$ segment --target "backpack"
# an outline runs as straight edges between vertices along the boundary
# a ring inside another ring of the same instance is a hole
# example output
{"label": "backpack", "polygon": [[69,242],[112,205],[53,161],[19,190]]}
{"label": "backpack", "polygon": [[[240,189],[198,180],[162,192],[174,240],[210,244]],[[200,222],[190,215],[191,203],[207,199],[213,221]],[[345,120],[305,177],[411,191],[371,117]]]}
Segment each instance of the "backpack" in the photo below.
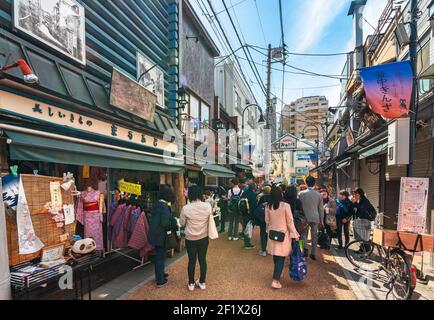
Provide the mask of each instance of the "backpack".
{"label": "backpack", "polygon": [[330,240],[325,230],[321,230],[319,233],[318,238],[318,245],[319,245],[321,249],[329,250],[330,248]]}
{"label": "backpack", "polygon": [[265,224],[265,207],[266,203],[262,204],[260,204],[254,209],[253,214],[253,219],[255,224],[258,225]]}
{"label": "backpack", "polygon": [[230,211],[235,213],[239,213],[239,203],[241,199],[241,195],[242,191],[240,190],[239,194],[235,194],[233,191],[233,189],[230,189],[231,195],[231,197],[229,201],[229,209]]}

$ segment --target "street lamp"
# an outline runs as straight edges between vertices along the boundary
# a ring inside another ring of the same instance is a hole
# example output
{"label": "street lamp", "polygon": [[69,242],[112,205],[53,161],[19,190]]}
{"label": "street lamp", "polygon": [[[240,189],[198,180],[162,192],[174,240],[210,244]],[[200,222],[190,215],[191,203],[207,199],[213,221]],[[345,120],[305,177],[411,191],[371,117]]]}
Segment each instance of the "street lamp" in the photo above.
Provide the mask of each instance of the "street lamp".
{"label": "street lamp", "polygon": [[264,126],[266,123],[265,117],[264,117],[262,109],[256,104],[249,104],[243,109],[242,116],[242,135],[244,138],[244,119],[246,110],[251,107],[256,107],[260,112],[260,116],[258,121],[258,125],[260,126]]}

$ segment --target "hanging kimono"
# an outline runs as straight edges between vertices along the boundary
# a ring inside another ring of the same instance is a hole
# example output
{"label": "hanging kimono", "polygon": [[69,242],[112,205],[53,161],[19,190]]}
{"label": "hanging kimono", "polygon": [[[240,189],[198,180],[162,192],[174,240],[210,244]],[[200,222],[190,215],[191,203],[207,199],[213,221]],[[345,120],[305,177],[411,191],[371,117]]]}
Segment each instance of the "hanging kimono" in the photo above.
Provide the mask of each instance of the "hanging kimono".
{"label": "hanging kimono", "polygon": [[101,197],[101,192],[96,190],[89,191],[85,191],[81,193],[77,210],[76,219],[79,222],[84,226],[84,237],[94,239],[96,244],[96,249],[100,251],[104,249],[103,240],[103,217],[102,212],[106,211],[104,207],[101,208],[101,205],[104,206],[104,203],[100,201]]}

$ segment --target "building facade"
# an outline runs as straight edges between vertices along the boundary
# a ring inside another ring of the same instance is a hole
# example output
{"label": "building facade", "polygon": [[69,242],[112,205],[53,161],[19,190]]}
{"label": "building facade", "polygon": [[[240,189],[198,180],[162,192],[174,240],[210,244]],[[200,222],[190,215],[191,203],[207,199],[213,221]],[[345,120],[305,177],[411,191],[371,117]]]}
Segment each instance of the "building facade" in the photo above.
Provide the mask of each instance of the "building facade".
{"label": "building facade", "polygon": [[[301,138],[304,133],[304,138],[310,141],[318,140],[322,141],[325,136],[325,127],[321,127],[321,124],[325,124],[329,119],[328,108],[329,110],[329,103],[325,96],[313,96],[311,97],[305,97],[298,99],[289,105],[286,105],[282,111],[281,122],[281,131],[292,134],[300,138]],[[314,127],[319,128],[319,135],[318,132]],[[314,126],[307,126],[311,124]]]}

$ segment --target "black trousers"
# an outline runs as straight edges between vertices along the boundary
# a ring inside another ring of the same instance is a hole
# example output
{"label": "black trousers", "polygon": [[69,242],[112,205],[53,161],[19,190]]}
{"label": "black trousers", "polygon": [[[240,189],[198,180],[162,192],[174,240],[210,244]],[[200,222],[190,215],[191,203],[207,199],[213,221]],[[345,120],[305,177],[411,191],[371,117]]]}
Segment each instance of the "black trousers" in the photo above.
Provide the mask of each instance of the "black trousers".
{"label": "black trousers", "polygon": [[205,283],[206,281],[207,266],[206,257],[207,252],[209,243],[209,238],[207,237],[202,239],[193,241],[189,240],[186,240],[186,247],[189,259],[188,270],[189,284],[195,284],[195,271],[197,259],[199,261],[200,269],[200,276],[199,283]]}
{"label": "black trousers", "polygon": [[273,256],[274,266],[273,280],[280,280],[284,267],[285,257],[279,256]]}
{"label": "black trousers", "polygon": [[266,225],[264,222],[262,225],[262,223],[258,226],[260,226],[260,235],[261,249],[262,251],[266,251],[267,247],[268,237],[268,235],[266,231]]}
{"label": "black trousers", "polygon": [[343,244],[342,239],[342,232],[344,233],[345,241],[345,246],[349,243],[350,239],[349,230],[350,223],[348,220],[346,224],[342,223],[342,219],[337,219],[338,235],[338,241],[340,246],[344,245]]}

